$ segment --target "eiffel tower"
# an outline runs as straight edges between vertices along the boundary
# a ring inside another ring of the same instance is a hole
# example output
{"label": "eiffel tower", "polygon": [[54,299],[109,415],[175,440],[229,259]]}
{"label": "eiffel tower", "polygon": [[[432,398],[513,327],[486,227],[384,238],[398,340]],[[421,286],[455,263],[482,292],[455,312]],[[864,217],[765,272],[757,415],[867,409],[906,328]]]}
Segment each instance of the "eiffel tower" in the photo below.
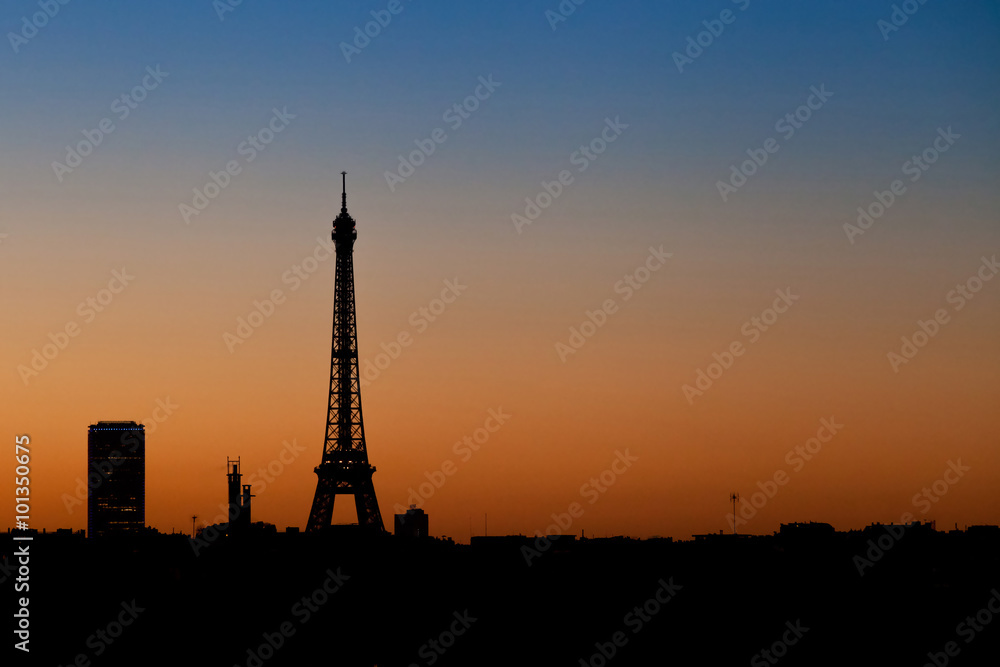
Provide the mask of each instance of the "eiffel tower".
{"label": "eiffel tower", "polygon": [[346,201],[346,172],[342,172],[343,188],[341,212],[334,221],[332,236],[336,251],[336,262],[331,376],[325,442],[321,464],[315,468],[318,483],[307,525],[306,532],[318,532],[331,524],[335,497],[339,494],[354,496],[359,525],[373,533],[384,533],[383,520],[379,510],[372,479],[376,468],[369,464],[362,417],[356,323],[353,265],[353,248],[357,235],[355,221],[348,212]]}

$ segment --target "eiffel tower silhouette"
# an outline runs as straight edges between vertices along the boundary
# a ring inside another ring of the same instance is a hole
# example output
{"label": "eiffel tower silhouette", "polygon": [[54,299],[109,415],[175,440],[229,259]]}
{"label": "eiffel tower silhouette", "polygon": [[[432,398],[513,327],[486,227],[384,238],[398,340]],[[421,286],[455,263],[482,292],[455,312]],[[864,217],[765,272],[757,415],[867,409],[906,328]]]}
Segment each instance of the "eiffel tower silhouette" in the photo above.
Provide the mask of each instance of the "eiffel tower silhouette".
{"label": "eiffel tower silhouette", "polygon": [[336,258],[333,334],[329,402],[324,449],[321,464],[315,468],[318,483],[307,525],[306,532],[317,532],[331,524],[335,497],[339,494],[354,496],[359,525],[375,533],[385,532],[375,493],[372,478],[376,468],[369,463],[363,425],[360,390],[353,266],[353,247],[357,236],[356,223],[346,208],[346,170],[343,176],[342,209],[333,223],[332,238],[335,244]]}

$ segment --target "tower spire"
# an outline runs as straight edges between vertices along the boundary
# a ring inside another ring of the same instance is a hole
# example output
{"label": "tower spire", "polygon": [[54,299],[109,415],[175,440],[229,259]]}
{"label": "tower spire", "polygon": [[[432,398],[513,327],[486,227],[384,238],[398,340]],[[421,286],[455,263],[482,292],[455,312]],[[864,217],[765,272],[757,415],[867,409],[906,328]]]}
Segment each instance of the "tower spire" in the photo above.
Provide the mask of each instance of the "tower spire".
{"label": "tower spire", "polygon": [[342,206],[341,213],[347,213],[346,194],[346,178],[347,172],[342,170],[343,189],[342,196]]}

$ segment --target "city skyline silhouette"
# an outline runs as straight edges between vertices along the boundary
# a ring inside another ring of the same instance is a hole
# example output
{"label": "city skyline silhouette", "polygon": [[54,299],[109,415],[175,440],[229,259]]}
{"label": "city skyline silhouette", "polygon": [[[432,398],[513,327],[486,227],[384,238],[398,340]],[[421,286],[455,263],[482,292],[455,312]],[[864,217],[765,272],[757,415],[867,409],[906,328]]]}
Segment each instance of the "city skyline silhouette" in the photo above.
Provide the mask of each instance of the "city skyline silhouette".
{"label": "city skyline silhouette", "polygon": [[9,313],[0,322],[1,391],[11,440],[0,492],[10,499],[0,568],[17,658],[52,665],[160,660],[252,667],[330,661],[351,664],[716,664],[981,664],[997,651],[1000,460],[997,456],[1000,300],[997,90],[1000,6],[987,0],[808,3],[721,0],[717,3],[589,2],[420,3],[409,0],[293,4],[215,0],[178,5],[12,0],[1,12],[0,285]]}

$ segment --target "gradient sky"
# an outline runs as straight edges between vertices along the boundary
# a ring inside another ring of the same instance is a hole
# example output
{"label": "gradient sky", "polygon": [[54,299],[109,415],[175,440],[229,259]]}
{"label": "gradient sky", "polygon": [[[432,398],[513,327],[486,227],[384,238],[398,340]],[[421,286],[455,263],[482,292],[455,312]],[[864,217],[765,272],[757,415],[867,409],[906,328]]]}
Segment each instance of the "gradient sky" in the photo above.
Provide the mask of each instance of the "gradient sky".
{"label": "gradient sky", "polygon": [[[467,541],[489,515],[489,533],[535,533],[576,501],[586,510],[565,532],[681,537],[728,528],[729,493],[749,496],[781,470],[789,480],[741,530],[768,534],[785,521],[827,521],[844,530],[912,515],[945,526],[1000,522],[997,391],[1000,387],[1000,280],[989,281],[959,310],[952,292],[998,252],[1000,6],[988,0],[925,3],[897,30],[884,34],[878,22],[891,20],[892,2],[586,2],[552,28],[557,0],[430,3],[412,0],[348,63],[341,46],[390,2],[246,1],[221,15],[212,1],[68,3],[26,42],[10,40],[39,9],[38,2],[10,0],[0,15],[0,266],[5,315],[0,322],[4,438],[32,436],[33,528],[86,527],[85,505],[69,501],[86,471],[86,426],[99,420],[153,420],[158,401],[175,407],[147,438],[147,523],[165,532],[221,519],[226,457],[241,456],[247,473],[273,465],[274,479],[255,478],[255,520],[305,527],[321,455],[329,374],[334,261],[324,261],[295,288],[285,273],[314,253],[339,208],[339,171],[349,170],[349,208],[359,224],[355,258],[362,367],[405,331],[413,340],[362,392],[364,417],[377,494],[385,521],[447,460],[458,469],[424,502],[433,534]],[[178,209],[233,159],[242,170],[188,225]],[[229,351],[223,337],[277,288],[286,299],[244,343]],[[843,228],[898,178],[906,188],[880,219],[851,241]],[[909,362],[894,369],[887,356],[941,308],[949,319]],[[717,184],[772,137],[780,148],[724,202]],[[616,312],[565,362],[555,347],[609,298]],[[385,176],[438,127],[448,136],[412,175],[390,189]],[[565,169],[574,180],[535,221],[517,231],[512,219]],[[61,182],[53,166],[107,117],[115,127]],[[737,340],[745,350],[702,395],[687,399],[683,389]],[[23,379],[19,369],[71,322],[81,329],[38,375]],[[452,448],[499,408],[512,416],[466,461]],[[269,124],[276,108],[295,117],[251,163],[238,147]],[[608,118],[629,126],[581,173],[572,155],[601,134]],[[733,20],[680,72],[673,58],[726,9]],[[775,124],[822,86],[833,95],[788,138]],[[902,170],[949,128],[960,137],[915,182]],[[443,116],[491,76],[500,86],[455,130]],[[672,255],[628,301],[618,284],[660,247]],[[799,469],[785,458],[832,418],[844,427]],[[123,119],[112,105],[158,67],[167,76]],[[747,334],[781,289],[799,298],[760,337]],[[134,279],[88,322],[86,306],[123,267]],[[605,492],[583,489],[627,449],[637,459]],[[958,461],[969,469],[932,505],[913,500]],[[468,287],[425,329],[419,319],[450,279]],[[352,502],[340,498],[334,520],[351,521]],[[279,464],[286,441],[306,449]],[[0,495],[13,497],[10,473],[0,481]]]}

